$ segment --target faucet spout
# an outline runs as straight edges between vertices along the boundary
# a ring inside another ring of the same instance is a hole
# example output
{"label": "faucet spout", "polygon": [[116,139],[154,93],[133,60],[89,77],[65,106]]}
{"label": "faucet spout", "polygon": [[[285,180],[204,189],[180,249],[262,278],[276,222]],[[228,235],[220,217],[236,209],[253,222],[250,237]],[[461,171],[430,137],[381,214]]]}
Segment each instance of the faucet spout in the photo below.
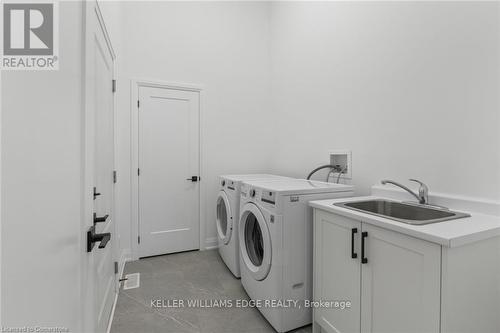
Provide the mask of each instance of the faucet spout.
{"label": "faucet spout", "polygon": [[[428,202],[428,189],[426,185],[423,182],[417,181],[419,183],[420,185],[419,193],[417,194],[407,187],[406,186],[394,181],[390,180],[382,180],[381,183],[383,185],[387,184],[391,184],[401,188],[402,189],[406,191],[412,195],[417,199],[420,204],[427,204]],[[412,181],[416,181],[416,180],[411,179]]]}

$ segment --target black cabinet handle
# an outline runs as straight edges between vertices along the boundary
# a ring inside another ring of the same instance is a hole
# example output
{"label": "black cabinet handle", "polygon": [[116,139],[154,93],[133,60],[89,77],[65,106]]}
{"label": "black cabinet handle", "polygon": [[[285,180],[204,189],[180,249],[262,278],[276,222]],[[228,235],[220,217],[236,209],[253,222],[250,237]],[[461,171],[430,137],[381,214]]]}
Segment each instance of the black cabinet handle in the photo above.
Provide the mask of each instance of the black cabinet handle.
{"label": "black cabinet handle", "polygon": [[99,223],[106,222],[106,221],[109,216],[107,213],[106,215],[101,217],[97,217],[96,213],[94,213],[94,217],[93,220],[94,224]]}
{"label": "black cabinet handle", "polygon": [[361,243],[361,254],[362,258],[361,259],[361,263],[364,264],[368,263],[368,260],[365,256],[365,238],[369,237],[368,236],[368,232],[364,231],[366,232],[362,232]]}
{"label": "black cabinet handle", "polygon": [[198,182],[196,181],[200,180],[202,179],[197,176],[192,176],[192,177],[185,179],[192,182]]}
{"label": "black cabinet handle", "polygon": [[95,233],[95,226],[91,226],[88,231],[87,234],[87,252],[91,252],[96,242],[100,242],[99,247],[100,249],[105,248],[107,244],[110,240],[111,238],[111,234],[109,233],[100,233],[102,234]]}
{"label": "black cabinet handle", "polygon": [[357,253],[354,252],[354,242],[355,234],[357,233],[358,229],[356,228],[352,228],[351,231],[351,258],[357,258]]}

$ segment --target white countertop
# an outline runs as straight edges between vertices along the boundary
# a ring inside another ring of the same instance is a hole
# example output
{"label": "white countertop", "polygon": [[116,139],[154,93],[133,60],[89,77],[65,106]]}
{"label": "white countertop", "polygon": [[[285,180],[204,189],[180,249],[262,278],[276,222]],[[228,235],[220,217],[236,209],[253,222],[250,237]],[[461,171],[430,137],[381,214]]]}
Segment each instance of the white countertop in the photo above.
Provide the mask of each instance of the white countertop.
{"label": "white countertop", "polygon": [[411,225],[399,222],[389,219],[336,206],[333,203],[379,199],[396,200],[377,196],[365,196],[363,197],[358,197],[335,199],[312,201],[309,203],[312,207],[330,212],[380,227],[398,232],[448,247],[455,247],[478,241],[500,235],[500,217],[492,215],[487,215],[475,213],[470,213],[471,217],[423,225]]}

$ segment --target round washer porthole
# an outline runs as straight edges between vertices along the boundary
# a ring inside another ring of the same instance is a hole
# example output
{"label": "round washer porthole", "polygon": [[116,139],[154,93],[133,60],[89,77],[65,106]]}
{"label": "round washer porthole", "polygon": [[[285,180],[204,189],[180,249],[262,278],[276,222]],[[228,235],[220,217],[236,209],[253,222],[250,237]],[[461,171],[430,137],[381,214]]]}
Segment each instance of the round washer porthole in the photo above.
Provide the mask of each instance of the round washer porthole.
{"label": "round washer porthole", "polygon": [[263,280],[269,272],[271,264],[271,243],[269,231],[264,217],[257,206],[254,204],[248,203],[243,208],[240,220],[239,230],[240,244],[240,253],[244,263],[253,277],[257,280]]}
{"label": "round washer porthole", "polygon": [[225,244],[228,244],[231,238],[233,226],[233,219],[232,215],[231,210],[227,196],[224,191],[221,191],[217,199],[216,212],[216,221],[218,236],[221,241]]}

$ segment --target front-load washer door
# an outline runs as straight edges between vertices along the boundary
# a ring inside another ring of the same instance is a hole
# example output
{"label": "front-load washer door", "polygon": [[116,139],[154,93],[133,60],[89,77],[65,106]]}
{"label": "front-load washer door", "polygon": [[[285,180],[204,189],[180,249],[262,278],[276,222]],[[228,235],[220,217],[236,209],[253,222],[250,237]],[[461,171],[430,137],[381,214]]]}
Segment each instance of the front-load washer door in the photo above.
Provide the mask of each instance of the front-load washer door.
{"label": "front-load washer door", "polygon": [[222,244],[228,244],[231,238],[233,227],[233,217],[231,209],[227,195],[224,191],[220,191],[217,199],[216,216],[216,222],[218,234],[219,239],[224,243]]}
{"label": "front-load washer door", "polygon": [[271,241],[268,227],[264,217],[259,208],[254,203],[246,203],[242,210],[239,227],[240,251],[241,258],[255,280],[264,280],[270,271],[272,254],[271,251]]}

